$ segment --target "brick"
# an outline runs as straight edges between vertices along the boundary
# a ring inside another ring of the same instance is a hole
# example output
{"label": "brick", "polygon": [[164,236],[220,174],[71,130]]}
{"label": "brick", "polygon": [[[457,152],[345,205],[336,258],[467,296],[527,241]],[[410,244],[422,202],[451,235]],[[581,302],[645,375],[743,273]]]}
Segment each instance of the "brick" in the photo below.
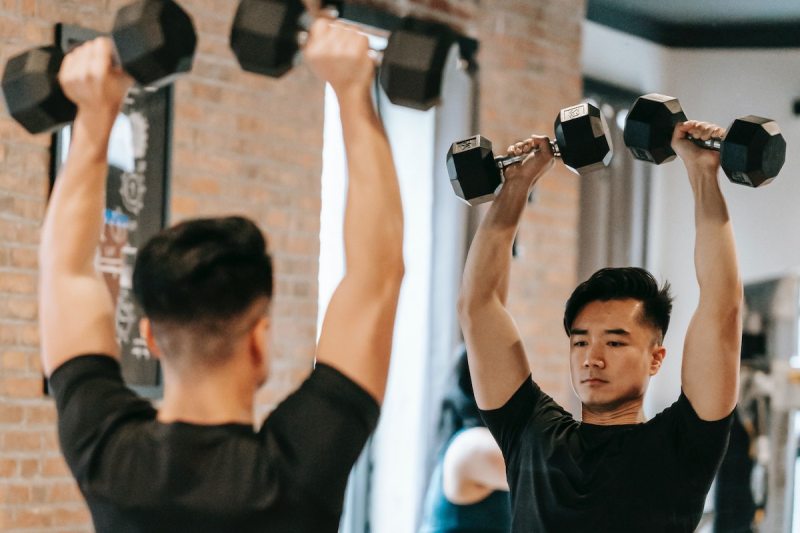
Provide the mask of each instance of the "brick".
{"label": "brick", "polygon": [[61,456],[48,458],[43,460],[41,466],[41,472],[42,476],[50,478],[51,477],[66,477],[70,475],[70,472],[64,460]]}
{"label": "brick", "polygon": [[25,421],[29,426],[46,425],[53,427],[57,419],[55,407],[53,403],[48,403],[39,405],[25,406],[24,413]]}
{"label": "brick", "polygon": [[17,461],[14,459],[0,457],[0,478],[9,478],[13,476],[17,471]]}
{"label": "brick", "polygon": [[[40,470],[40,461],[37,459],[21,459],[19,462],[19,473],[21,477],[26,478],[38,477]],[[38,447],[30,447],[24,451],[33,452],[38,451]],[[22,451],[21,449],[16,451]]]}
{"label": "brick", "polygon": [[40,377],[27,377],[5,376],[0,376],[0,394],[10,397],[17,398],[37,398],[42,396],[42,381]]}
{"label": "brick", "polygon": [[0,425],[5,425],[16,424],[22,422],[24,412],[22,406],[4,403],[0,403]]}
{"label": "brick", "polygon": [[34,294],[35,292],[37,283],[35,275],[29,273],[9,272],[0,272],[0,292],[4,292],[20,294]]}
{"label": "brick", "polygon": [[23,504],[31,502],[31,489],[29,486],[18,483],[10,483],[5,485],[0,485],[0,501],[10,505],[17,504]]}
{"label": "brick", "polygon": [[49,486],[47,493],[47,501],[54,503],[80,502],[82,497],[75,483],[70,481],[71,482],[59,482]]}

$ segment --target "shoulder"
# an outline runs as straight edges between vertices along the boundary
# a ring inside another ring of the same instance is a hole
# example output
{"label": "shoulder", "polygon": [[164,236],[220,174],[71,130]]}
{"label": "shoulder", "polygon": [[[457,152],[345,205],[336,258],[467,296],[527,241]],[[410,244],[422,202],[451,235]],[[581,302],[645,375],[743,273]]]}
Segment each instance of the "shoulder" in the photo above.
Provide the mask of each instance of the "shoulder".
{"label": "shoulder", "polygon": [[457,432],[450,441],[445,451],[444,460],[445,464],[451,463],[460,463],[499,452],[498,446],[494,438],[487,427],[473,427]]}
{"label": "shoulder", "polygon": [[[716,463],[720,460],[726,448],[733,418],[733,412],[721,420],[708,421],[701,419],[693,407],[689,399],[681,392],[679,398],[671,405],[645,424],[655,434],[659,436],[659,442],[674,446],[678,454],[696,463]],[[670,435],[670,439],[661,439],[666,434]]]}
{"label": "shoulder", "polygon": [[359,419],[368,426],[376,425],[380,410],[379,403],[372,395],[336,368],[328,364],[318,363],[307,378],[294,393],[289,396],[280,406],[290,408],[333,410]]}
{"label": "shoulder", "polygon": [[697,427],[713,428],[716,427],[729,427],[733,417],[733,410],[726,416],[718,420],[706,420],[700,417],[690,400],[682,390],[677,400],[672,404],[657,414],[654,418],[647,422],[648,425],[654,425],[674,423],[687,423]]}

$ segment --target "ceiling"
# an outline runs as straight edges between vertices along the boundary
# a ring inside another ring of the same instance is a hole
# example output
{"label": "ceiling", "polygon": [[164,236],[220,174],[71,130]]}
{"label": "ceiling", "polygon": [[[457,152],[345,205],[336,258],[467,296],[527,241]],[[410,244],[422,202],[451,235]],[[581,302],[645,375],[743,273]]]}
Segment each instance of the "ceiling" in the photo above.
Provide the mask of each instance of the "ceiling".
{"label": "ceiling", "polygon": [[587,0],[587,18],[591,21],[671,47],[732,48],[757,48],[800,47],[800,0]]}

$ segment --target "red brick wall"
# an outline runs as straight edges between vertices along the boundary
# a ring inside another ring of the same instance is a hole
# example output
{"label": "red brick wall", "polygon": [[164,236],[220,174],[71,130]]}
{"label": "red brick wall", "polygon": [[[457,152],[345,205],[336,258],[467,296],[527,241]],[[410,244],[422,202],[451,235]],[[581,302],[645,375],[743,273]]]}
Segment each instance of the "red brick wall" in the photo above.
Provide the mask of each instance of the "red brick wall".
{"label": "red brick wall", "polygon": [[[201,39],[193,73],[177,83],[171,199],[172,221],[200,215],[242,213],[255,219],[267,233],[276,262],[277,294],[275,302],[272,382],[259,398],[264,410],[292,390],[309,370],[315,339],[323,96],[323,88],[304,67],[296,69],[279,82],[241,72],[227,46],[228,33],[237,1],[233,0],[185,0],[181,3],[193,14]],[[36,285],[38,235],[45,205],[49,167],[48,136],[30,137],[0,110],[0,531],[90,531],[90,519],[58,452],[51,401],[43,397],[38,348]],[[538,0],[428,0],[377,2],[396,13],[416,12],[455,24],[481,41],[481,130],[501,147],[532,131],[552,133],[552,122],[558,109],[580,100],[579,39],[584,0],[555,3]],[[526,215],[520,238],[525,253],[514,265],[511,302],[541,384],[563,402],[569,398],[565,342],[560,329],[561,308],[574,283],[578,181],[561,167],[547,179]],[[25,48],[52,41],[52,24],[63,22],[107,29],[122,0],[0,0],[0,63]]]}
{"label": "red brick wall", "polygon": [[[481,40],[481,130],[502,149],[533,132],[554,137],[553,123],[560,109],[579,102],[582,96],[580,57],[581,22],[585,12],[585,0],[554,2],[522,0],[504,0],[480,3],[485,6],[475,24]],[[576,283],[579,183],[577,177],[557,161],[555,169],[542,180],[535,192],[535,200],[526,211],[518,238],[521,253],[512,266],[509,304],[525,343],[535,378],[542,388],[566,407],[574,405],[569,384],[568,344],[561,325],[564,304]]]}

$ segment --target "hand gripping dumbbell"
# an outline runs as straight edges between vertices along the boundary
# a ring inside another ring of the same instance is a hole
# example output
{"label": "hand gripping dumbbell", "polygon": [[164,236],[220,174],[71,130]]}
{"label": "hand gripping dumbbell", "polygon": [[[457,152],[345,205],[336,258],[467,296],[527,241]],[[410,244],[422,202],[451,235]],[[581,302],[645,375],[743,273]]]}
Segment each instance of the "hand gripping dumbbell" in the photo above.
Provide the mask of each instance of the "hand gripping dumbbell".
{"label": "hand gripping dumbbell", "polygon": [[[611,163],[613,152],[612,142],[604,116],[597,107],[589,103],[583,103],[578,105],[561,110],[555,121],[555,141],[550,141],[553,154],[561,159],[568,168],[580,176],[606,167]],[[484,137],[478,135],[453,143],[447,154],[447,167],[452,186],[457,195],[468,204],[473,206],[493,199],[496,191],[503,181],[503,169],[524,160],[528,155],[495,157],[492,151],[492,143]]]}
{"label": "hand gripping dumbbell", "polygon": [[[196,46],[196,34],[190,16],[172,0],[138,0],[122,8],[117,12],[111,37],[116,51],[115,63],[142,86],[157,87],[170,83],[178,75],[191,69]],[[25,52],[10,59],[3,74],[2,89],[10,115],[31,133],[42,133],[72,122],[76,115],[76,107],[63,93],[58,80],[58,74],[65,55],[58,46],[45,46]]]}
{"label": "hand gripping dumbbell", "polygon": [[[391,33],[385,50],[378,55],[380,64],[380,82],[390,101],[396,104],[422,110],[428,110],[439,102],[441,91],[442,76],[448,54],[456,39],[456,33],[445,25],[407,17],[400,21],[400,27]],[[293,68],[297,55],[306,40],[310,19],[302,0],[241,0],[237,10],[230,36],[230,45],[242,68],[247,71],[272,77],[279,77]]]}
{"label": "hand gripping dumbbell", "polygon": [[[724,138],[717,138],[706,141],[689,138],[697,145],[707,149],[720,151],[720,165],[731,182],[752,187],[759,187],[769,183],[777,176],[785,161],[786,143],[775,120],[749,115],[735,120],[728,129]],[[651,93],[638,98],[628,114],[624,131],[624,141],[635,158],[657,164],[673,160],[676,155],[671,146],[674,127],[687,119],[677,98]]]}

